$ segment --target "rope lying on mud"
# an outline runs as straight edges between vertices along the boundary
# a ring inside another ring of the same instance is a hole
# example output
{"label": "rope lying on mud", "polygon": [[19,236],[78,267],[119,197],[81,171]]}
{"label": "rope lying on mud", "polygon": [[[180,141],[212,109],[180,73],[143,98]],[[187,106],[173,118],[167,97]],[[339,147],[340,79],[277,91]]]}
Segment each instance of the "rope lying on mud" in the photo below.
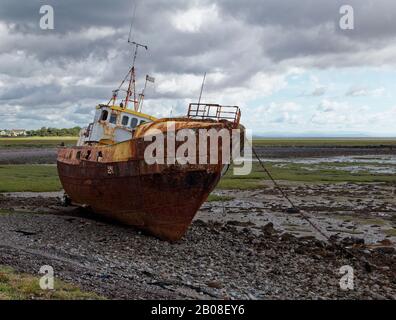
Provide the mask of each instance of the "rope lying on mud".
{"label": "rope lying on mud", "polygon": [[362,263],[365,269],[369,272],[374,268],[380,269],[378,266],[371,263],[364,258],[356,255],[350,250],[344,246],[337,242],[325,233],[305,214],[303,210],[299,209],[297,205],[293,202],[282,187],[280,186],[271,173],[267,168],[261,159],[258,155],[255,149],[252,144],[248,141],[252,149],[254,155],[257,159],[260,165],[268,176],[272,182],[275,187],[287,201],[291,207],[287,212],[298,214],[314,229],[330,243],[340,250],[340,251],[345,253],[354,258]]}
{"label": "rope lying on mud", "polygon": [[266,167],[258,155],[256,151],[252,145],[252,150],[255,156],[259,162],[261,166],[269,177],[275,187],[289,203],[291,207],[292,210],[288,210],[293,213],[299,213],[303,219],[307,221],[313,228],[327,240],[331,242],[332,242],[331,238],[327,235],[317,226],[305,215],[289,197],[283,189],[277,182],[274,178],[271,173]]}

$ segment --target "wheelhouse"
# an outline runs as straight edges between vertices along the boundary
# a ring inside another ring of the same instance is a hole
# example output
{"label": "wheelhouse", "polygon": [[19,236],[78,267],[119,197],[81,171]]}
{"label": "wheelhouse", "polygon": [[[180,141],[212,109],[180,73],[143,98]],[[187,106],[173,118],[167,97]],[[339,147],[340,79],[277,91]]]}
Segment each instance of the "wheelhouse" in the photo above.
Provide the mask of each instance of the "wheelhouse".
{"label": "wheelhouse", "polygon": [[136,128],[140,125],[157,120],[155,118],[146,114],[117,106],[99,105],[96,110],[94,122],[90,124],[88,128],[82,130],[78,145],[82,146],[82,145],[95,143],[104,144],[110,144],[122,142],[131,139]]}

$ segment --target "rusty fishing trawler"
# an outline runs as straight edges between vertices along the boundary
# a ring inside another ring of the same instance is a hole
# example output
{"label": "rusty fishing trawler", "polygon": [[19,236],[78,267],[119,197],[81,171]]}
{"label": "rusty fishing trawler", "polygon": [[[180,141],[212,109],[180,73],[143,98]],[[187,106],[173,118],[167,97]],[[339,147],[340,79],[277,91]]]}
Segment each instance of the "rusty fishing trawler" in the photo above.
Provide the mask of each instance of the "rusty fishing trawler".
{"label": "rusty fishing trawler", "polygon": [[[197,212],[218,183],[227,166],[223,162],[221,145],[219,140],[217,163],[203,164],[197,159],[196,164],[181,164],[167,154],[168,143],[165,137],[165,162],[150,164],[145,160],[145,150],[151,142],[146,139],[160,132],[166,137],[170,134],[175,135],[181,129],[192,129],[196,137],[196,144],[199,144],[199,129],[231,130],[240,128],[243,136],[243,128],[240,124],[241,113],[238,106],[227,107],[214,104],[196,103],[190,104],[186,115],[182,117],[158,119],[142,112],[146,86],[150,82],[154,82],[154,78],[147,76],[143,91],[137,95],[136,84],[135,65],[138,49],[145,46],[132,42],[135,47],[133,63],[127,75],[108,103],[97,105],[93,123],[86,128],[82,129],[77,145],[73,147],[61,147],[58,151],[57,164],[60,180],[67,196],[73,204],[90,208],[95,213],[141,229],[161,239],[173,242],[183,237]],[[126,85],[125,98],[117,103],[119,91]],[[195,156],[209,159],[212,148],[208,148],[208,154]],[[184,142],[176,142],[176,148]]]}

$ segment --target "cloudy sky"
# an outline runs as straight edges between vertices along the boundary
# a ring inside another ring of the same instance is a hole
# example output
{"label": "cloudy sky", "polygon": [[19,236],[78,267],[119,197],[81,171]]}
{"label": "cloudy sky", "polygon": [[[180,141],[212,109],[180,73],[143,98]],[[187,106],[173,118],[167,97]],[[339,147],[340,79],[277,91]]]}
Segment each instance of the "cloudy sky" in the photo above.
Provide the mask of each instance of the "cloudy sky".
{"label": "cloudy sky", "polygon": [[[320,133],[331,135],[358,133],[381,136],[396,135],[396,23],[396,2],[392,0],[199,0],[137,0],[137,12],[133,25],[133,40],[147,44],[150,50],[138,56],[138,72],[141,77],[150,74],[156,78],[156,83],[148,89],[144,112],[158,116],[181,115],[185,114],[189,102],[197,102],[203,74],[208,73],[203,101],[241,106],[243,113],[242,122],[256,134],[269,133],[291,134]],[[127,39],[135,0],[0,0],[0,128],[39,128],[43,126],[62,127],[83,126],[90,122],[96,105],[107,101],[127,71],[132,59],[132,51]],[[40,7],[47,4],[54,8],[55,30],[40,30]],[[354,10],[354,30],[341,30],[339,23],[341,17],[340,6],[350,4]]]}

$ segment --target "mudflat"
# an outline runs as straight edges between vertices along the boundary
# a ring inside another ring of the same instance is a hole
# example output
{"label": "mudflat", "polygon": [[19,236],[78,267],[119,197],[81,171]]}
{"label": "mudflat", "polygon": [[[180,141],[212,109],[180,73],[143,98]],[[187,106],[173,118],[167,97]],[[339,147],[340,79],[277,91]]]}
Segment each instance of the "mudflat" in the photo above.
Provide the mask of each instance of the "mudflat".
{"label": "mudflat", "polygon": [[[35,154],[47,157],[57,148],[14,148],[0,149],[0,162],[7,153],[10,164],[0,166],[4,193],[0,194],[0,265],[10,266],[18,271],[36,274],[42,265],[53,265],[57,277],[90,292],[109,298],[132,299],[333,299],[396,299],[396,157],[396,151],[388,146],[373,147],[257,146],[260,156],[272,171],[287,194],[321,232],[312,227],[301,215],[288,213],[289,206],[255,162],[251,176],[235,178],[230,171],[202,208],[185,238],[174,244],[167,243],[130,228],[94,216],[86,209],[62,206],[63,193],[55,182],[56,173],[53,160],[39,162],[28,156],[17,167],[10,154]],[[356,280],[354,290],[344,291],[340,289],[340,268],[347,265],[353,266]],[[47,183],[46,192],[31,192],[37,189],[33,182],[37,182],[42,188]],[[33,180],[28,184],[23,182],[27,179]],[[341,247],[348,248],[348,254]]]}

